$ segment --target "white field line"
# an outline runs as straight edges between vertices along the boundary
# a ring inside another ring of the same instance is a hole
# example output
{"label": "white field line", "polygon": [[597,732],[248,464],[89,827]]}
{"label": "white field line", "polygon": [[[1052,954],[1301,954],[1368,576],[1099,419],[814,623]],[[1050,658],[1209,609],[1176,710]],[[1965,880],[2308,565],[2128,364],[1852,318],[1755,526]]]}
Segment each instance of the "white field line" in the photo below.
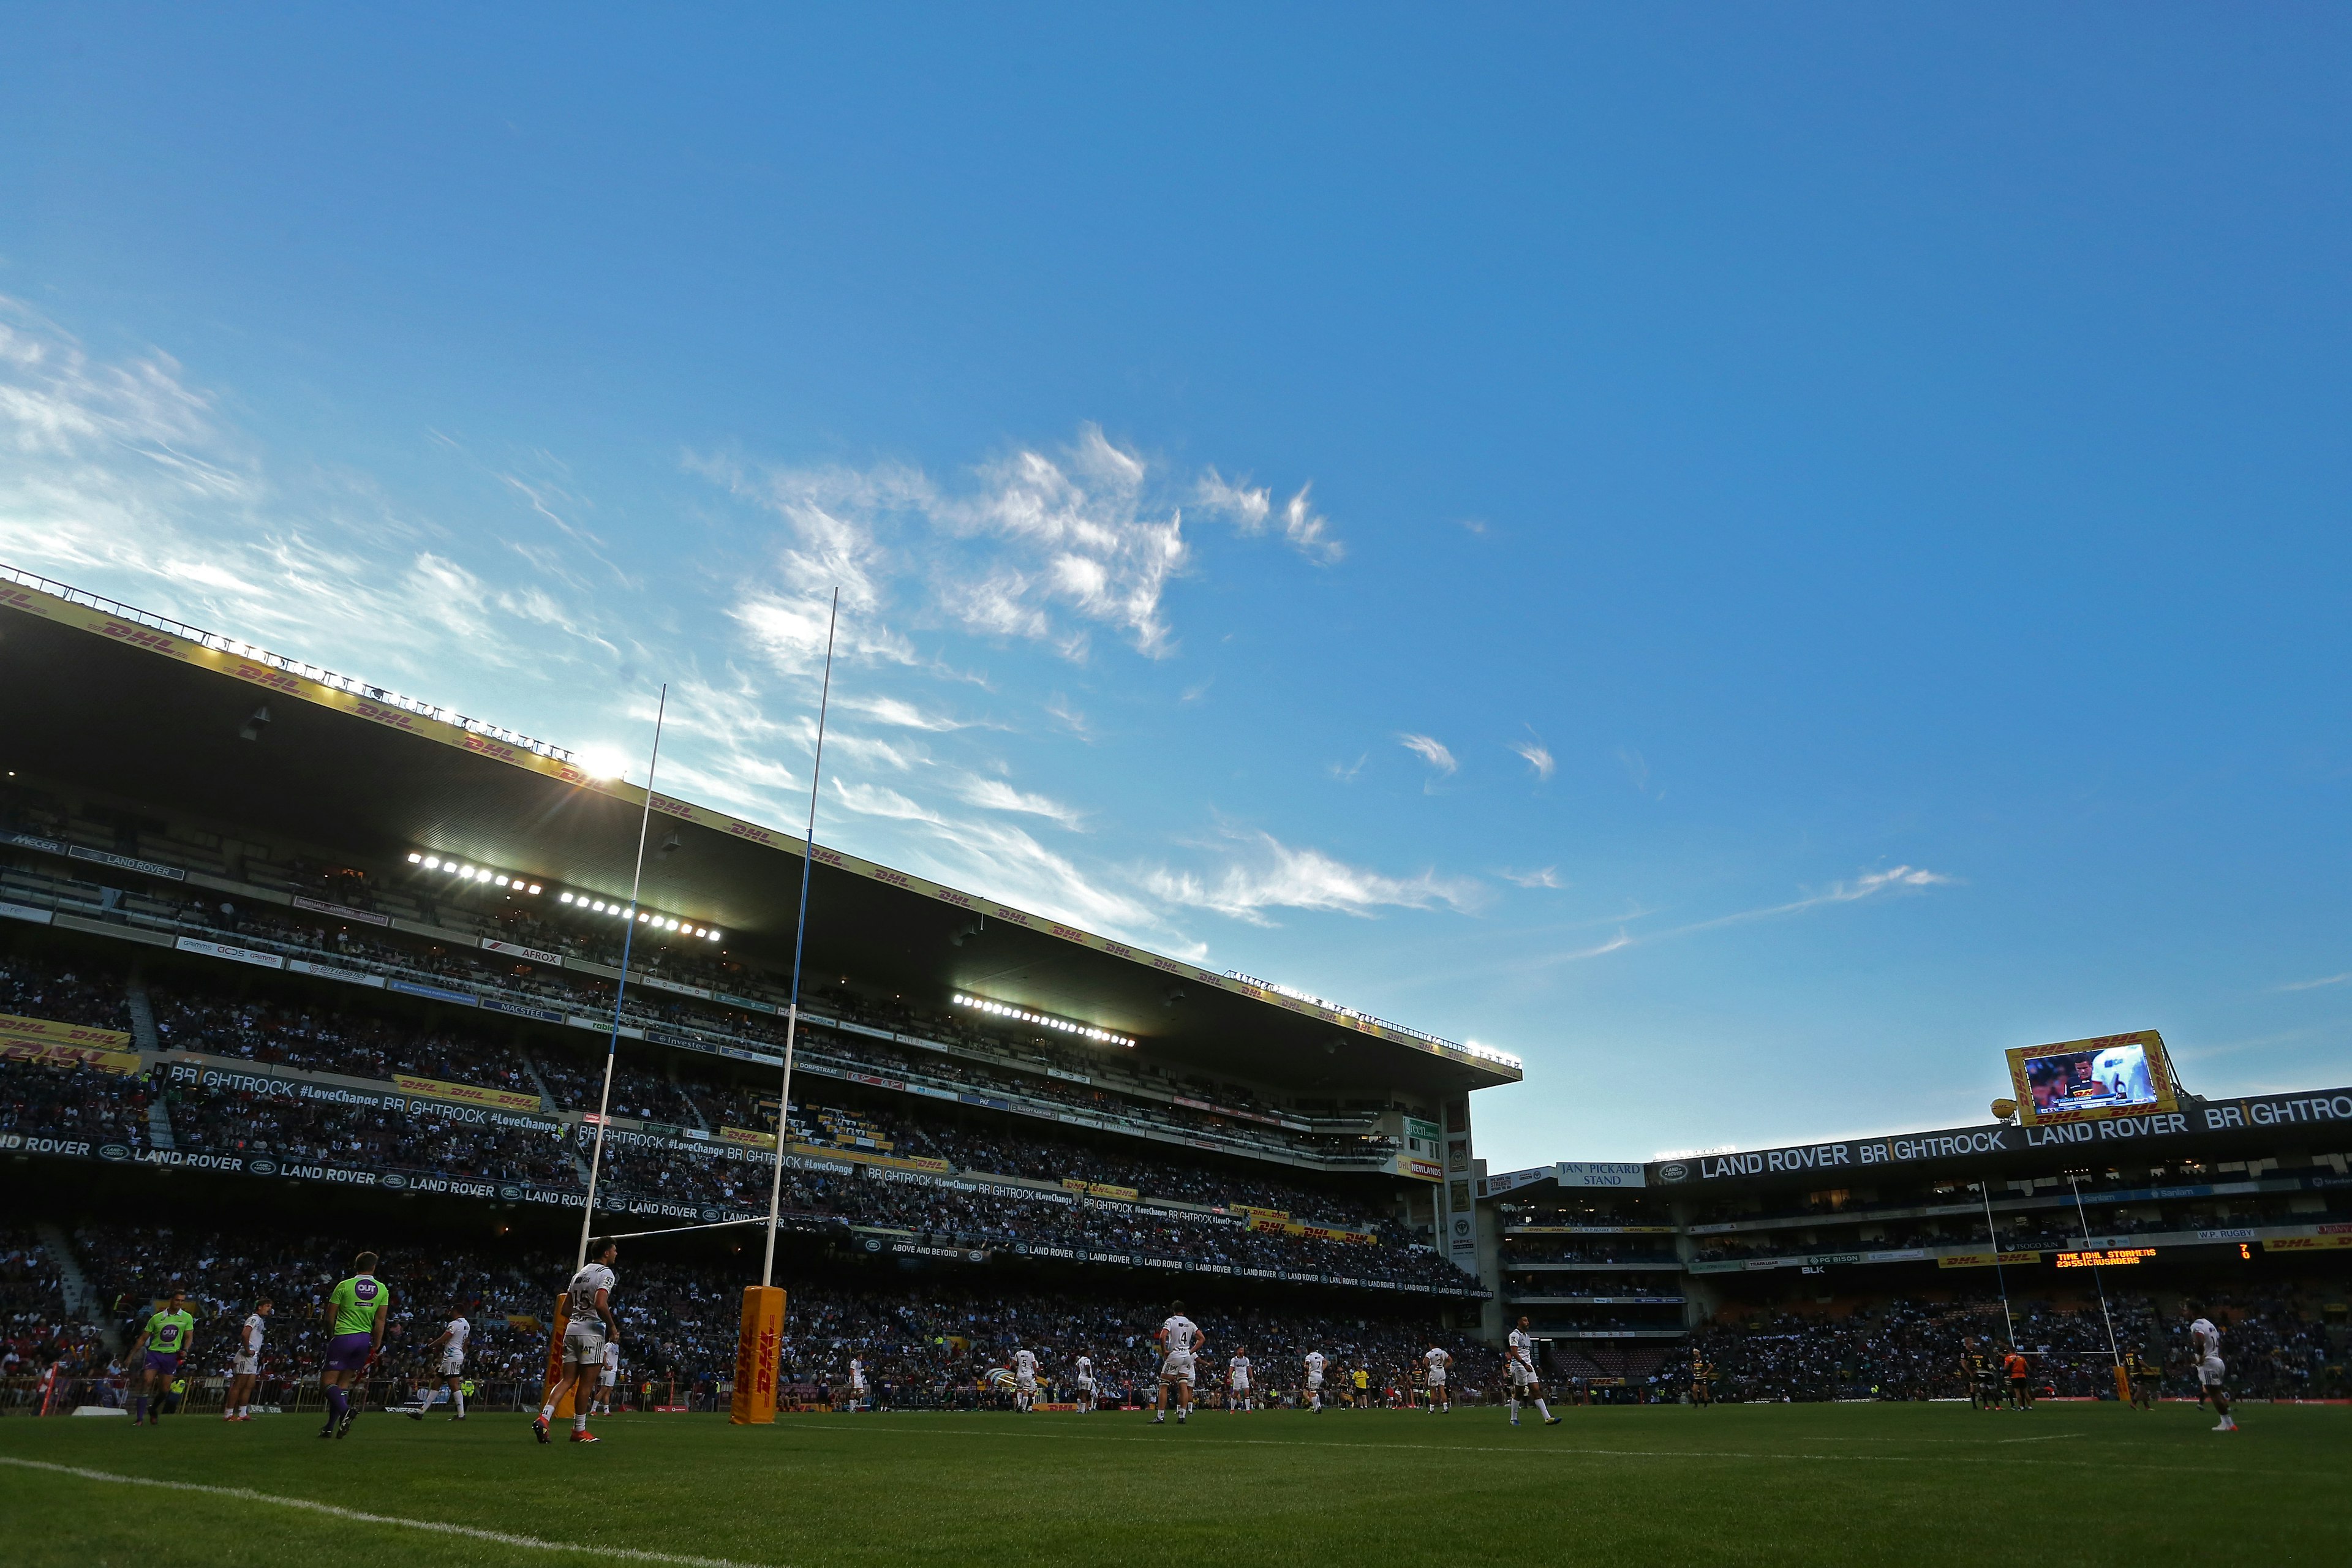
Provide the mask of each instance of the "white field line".
{"label": "white field line", "polygon": [[343,1521],[395,1527],[470,1539],[511,1548],[558,1552],[575,1552],[627,1561],[683,1565],[687,1568],[754,1568],[729,1560],[586,1542],[563,1542],[446,1522],[376,1514],[308,1500],[268,1494],[247,1489],[120,1474],[43,1461],[0,1456],[0,1464],[60,1474],[95,1482],[147,1487],[197,1493],[313,1512]]}
{"label": "white field line", "polygon": [[[1903,1456],[1878,1454],[1613,1448],[1555,1445],[1538,1436],[1510,1446],[1405,1442],[1385,1443],[1197,1436],[1097,1436],[1073,1432],[914,1426],[893,1422],[896,1429],[930,1436],[1139,1443],[1173,1443],[1198,1446],[1279,1447],[1532,1455],[1547,1454],[1632,1458],[1753,1460],[1813,1463],[2031,1465],[2040,1468],[2114,1468],[2116,1460],[2068,1460],[2040,1456]],[[2265,1467],[2256,1473],[2207,1466],[2129,1465],[2134,1473],[2175,1470],[2196,1475],[2251,1474],[2341,1480],[2334,1472],[2294,1472]],[[800,1430],[824,1432],[881,1432],[884,1426],[814,1422]],[[2050,1434],[2052,1439],[2076,1435]]]}

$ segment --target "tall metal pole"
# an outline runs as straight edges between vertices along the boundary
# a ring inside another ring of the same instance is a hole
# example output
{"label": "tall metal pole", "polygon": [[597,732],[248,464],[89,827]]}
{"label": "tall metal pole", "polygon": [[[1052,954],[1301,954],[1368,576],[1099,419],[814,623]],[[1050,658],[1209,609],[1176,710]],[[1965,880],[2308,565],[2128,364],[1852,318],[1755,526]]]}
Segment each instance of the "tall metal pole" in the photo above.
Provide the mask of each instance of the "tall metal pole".
{"label": "tall metal pole", "polygon": [[588,1243],[592,1233],[601,1168],[601,1153],[609,1116],[610,1089],[614,1079],[624,1000],[637,915],[643,868],[666,705],[667,683],[660,688],[652,752],[649,763],[624,945],[608,1041],[608,1053],[600,1097],[586,1199],[575,1271],[585,1267]]}
{"label": "tall metal pole", "polygon": [[1997,1280],[2000,1292],[2004,1312],[2005,1342],[2013,1347],[2016,1343],[2013,1321],[2005,1285],[2005,1270],[2000,1262],[2000,1244],[1994,1224],[1990,1197],[1990,1181],[1979,1184],[1980,1194],[1983,1198],[1989,1241],[1991,1246]]}
{"label": "tall metal pole", "polygon": [[[2110,1341],[2111,1357],[2116,1365],[2120,1366],[2120,1353],[2100,1271],[2100,1265],[2093,1264],[2094,1278],[2098,1289],[2103,1314]],[[2079,1183],[2074,1173],[2069,1173],[2069,1179],[2078,1208],[2078,1222],[2082,1229],[2084,1248],[2086,1253],[2093,1251],[2085,1210],[2079,1189]]]}
{"label": "tall metal pole", "polygon": [[809,891],[814,856],[814,827],[816,815],[824,740],[829,700],[830,673],[838,609],[838,587],[834,591],[812,775],[811,795],[788,1012],[787,1035],[782,1067],[761,1285],[772,1287],[772,1268],[780,1212],[782,1162],[787,1134],[791,1089],[796,1041],[798,998],[801,987]]}

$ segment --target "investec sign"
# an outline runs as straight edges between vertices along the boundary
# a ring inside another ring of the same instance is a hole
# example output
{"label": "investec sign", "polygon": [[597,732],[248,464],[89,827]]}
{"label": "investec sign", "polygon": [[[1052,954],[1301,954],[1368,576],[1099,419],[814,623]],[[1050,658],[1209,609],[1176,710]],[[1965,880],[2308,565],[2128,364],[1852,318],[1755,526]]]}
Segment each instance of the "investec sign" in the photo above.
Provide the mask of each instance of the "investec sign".
{"label": "investec sign", "polygon": [[2005,1125],[1869,1139],[1851,1140],[1662,1162],[1651,1167],[1651,1180],[1662,1185],[1785,1173],[1850,1173],[1853,1170],[2070,1145],[2151,1139],[2316,1123],[2340,1123],[2352,1131],[2352,1088],[2305,1093],[2204,1102],[2179,1111],[2028,1128]]}

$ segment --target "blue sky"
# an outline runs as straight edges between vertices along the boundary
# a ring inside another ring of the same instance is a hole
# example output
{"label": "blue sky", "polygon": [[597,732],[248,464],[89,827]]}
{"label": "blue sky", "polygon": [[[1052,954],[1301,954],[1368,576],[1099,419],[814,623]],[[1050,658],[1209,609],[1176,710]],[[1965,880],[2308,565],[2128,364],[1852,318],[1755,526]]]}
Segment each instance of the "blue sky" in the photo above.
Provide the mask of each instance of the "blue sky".
{"label": "blue sky", "polygon": [[1527,1058],[1527,1085],[1480,1098],[1479,1146],[1496,1167],[1981,1120],[2007,1046],[2158,1026],[2200,1093],[2352,1082],[2347,700],[2347,74],[2352,28],[2340,8],[1816,6],[1163,11],[504,12],[17,8],[0,94],[0,557],[585,749],[640,750],[655,684],[672,682],[677,787],[774,823],[801,812],[820,600],[837,581],[848,606],[821,836],[853,850]]}

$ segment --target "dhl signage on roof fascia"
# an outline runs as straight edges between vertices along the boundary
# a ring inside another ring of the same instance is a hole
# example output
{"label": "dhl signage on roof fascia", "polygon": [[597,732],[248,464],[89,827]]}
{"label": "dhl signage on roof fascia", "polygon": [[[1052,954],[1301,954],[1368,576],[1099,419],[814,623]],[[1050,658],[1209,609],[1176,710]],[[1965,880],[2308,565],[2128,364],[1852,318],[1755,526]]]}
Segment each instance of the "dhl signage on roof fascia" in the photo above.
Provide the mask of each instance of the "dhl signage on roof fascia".
{"label": "dhl signage on roof fascia", "polygon": [[[0,579],[0,605],[80,629],[121,644],[225,674],[287,698],[297,699],[541,774],[562,784],[597,792],[633,807],[644,806],[646,791],[623,781],[593,776],[575,764],[327,684],[125,617]],[[1336,1011],[877,864],[820,844],[813,851],[815,862],[1168,973],[1190,984],[1207,985],[1462,1065],[1517,1079],[1519,1069],[1439,1042],[1421,1038]],[[758,846],[798,857],[803,850],[800,837],[656,792],[650,806],[656,814],[699,825]]]}

